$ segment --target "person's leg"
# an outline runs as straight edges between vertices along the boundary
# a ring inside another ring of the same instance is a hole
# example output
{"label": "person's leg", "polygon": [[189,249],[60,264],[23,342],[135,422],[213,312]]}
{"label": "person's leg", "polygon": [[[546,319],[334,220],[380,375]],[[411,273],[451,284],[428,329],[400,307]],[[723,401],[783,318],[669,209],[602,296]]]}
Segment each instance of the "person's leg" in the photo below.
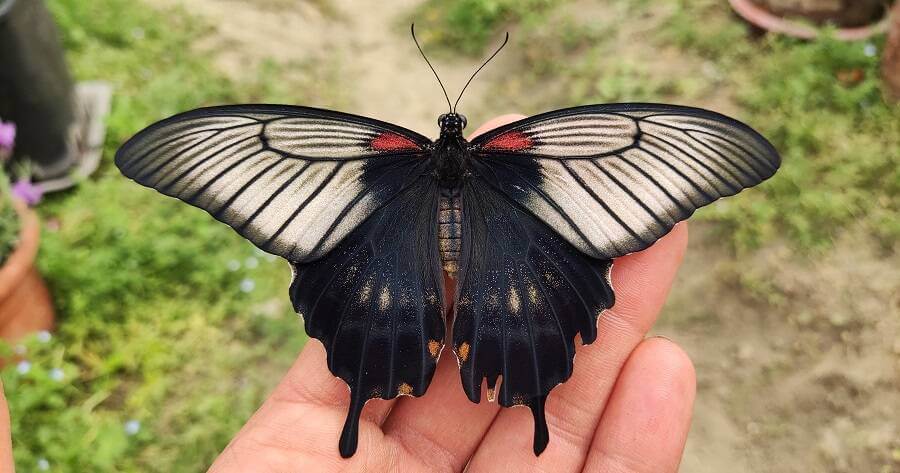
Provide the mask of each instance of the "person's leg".
{"label": "person's leg", "polygon": [[32,167],[32,173],[38,181],[67,174],[77,157],[73,134],[75,120],[73,88],[55,22],[41,0],[0,0],[0,118],[17,124],[16,158],[27,158]]}

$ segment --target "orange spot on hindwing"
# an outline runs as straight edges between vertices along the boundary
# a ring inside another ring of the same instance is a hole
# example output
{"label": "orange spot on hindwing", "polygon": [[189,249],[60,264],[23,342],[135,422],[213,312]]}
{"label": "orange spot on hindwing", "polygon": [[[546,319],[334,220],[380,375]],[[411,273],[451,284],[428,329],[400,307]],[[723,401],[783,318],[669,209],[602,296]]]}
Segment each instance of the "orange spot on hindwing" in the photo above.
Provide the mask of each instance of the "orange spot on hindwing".
{"label": "orange spot on hindwing", "polygon": [[430,354],[432,358],[437,358],[440,352],[441,345],[438,341],[434,340],[430,340],[428,343],[428,349]]}
{"label": "orange spot on hindwing", "polygon": [[457,354],[461,362],[466,362],[469,356],[470,346],[467,342],[462,342],[464,343],[460,344],[457,350]]}

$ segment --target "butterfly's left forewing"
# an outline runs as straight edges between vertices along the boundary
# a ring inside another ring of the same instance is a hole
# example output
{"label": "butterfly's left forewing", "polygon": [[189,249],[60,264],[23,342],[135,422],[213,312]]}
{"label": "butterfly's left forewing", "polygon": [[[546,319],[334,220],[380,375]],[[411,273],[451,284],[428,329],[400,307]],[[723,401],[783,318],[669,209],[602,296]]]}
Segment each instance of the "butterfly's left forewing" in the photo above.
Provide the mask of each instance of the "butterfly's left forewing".
{"label": "butterfly's left forewing", "polygon": [[154,124],[133,137],[117,152],[115,161],[122,173],[141,184],[205,210],[262,249],[295,262],[311,261],[323,256],[367,217],[409,185],[425,166],[424,149],[430,140],[411,131],[382,122],[353,115],[305,107],[270,105],[235,105],[205,108],[183,113]]}

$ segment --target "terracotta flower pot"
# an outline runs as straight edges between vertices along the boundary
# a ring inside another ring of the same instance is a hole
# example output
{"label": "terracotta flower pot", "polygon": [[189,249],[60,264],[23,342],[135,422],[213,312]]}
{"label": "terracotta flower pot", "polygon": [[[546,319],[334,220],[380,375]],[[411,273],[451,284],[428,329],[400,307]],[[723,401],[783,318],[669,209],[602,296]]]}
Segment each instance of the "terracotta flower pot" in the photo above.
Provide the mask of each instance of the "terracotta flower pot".
{"label": "terracotta flower pot", "polygon": [[0,268],[0,337],[8,341],[14,341],[30,333],[42,330],[49,330],[54,327],[55,315],[49,292],[34,264],[39,245],[40,225],[36,213],[16,199],[12,199],[21,220],[20,238],[17,246]]}
{"label": "terracotta flower pot", "polygon": [[[803,39],[814,39],[822,33],[820,29],[806,22],[794,20],[784,17],[777,13],[770,11],[751,0],[729,0],[732,9],[740,16],[748,22],[761,29]],[[834,33],[836,38],[847,41],[861,40],[886,32],[889,22],[886,14],[884,17],[871,24],[857,27],[844,27],[836,29]],[[812,21],[823,19],[814,15],[807,18]]]}

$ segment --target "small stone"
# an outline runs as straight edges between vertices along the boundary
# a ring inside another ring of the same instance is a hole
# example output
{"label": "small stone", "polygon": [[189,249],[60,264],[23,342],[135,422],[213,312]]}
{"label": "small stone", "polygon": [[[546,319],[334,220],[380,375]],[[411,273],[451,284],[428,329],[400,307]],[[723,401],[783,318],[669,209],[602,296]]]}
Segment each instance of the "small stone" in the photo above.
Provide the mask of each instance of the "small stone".
{"label": "small stone", "polygon": [[739,345],[741,346],[738,349],[737,356],[739,360],[745,361],[749,360],[754,356],[754,351],[753,347],[748,343]]}
{"label": "small stone", "polygon": [[758,435],[761,431],[760,425],[755,422],[751,422],[746,425],[746,427],[747,433],[752,436]]}
{"label": "small stone", "polygon": [[814,317],[811,311],[800,311],[795,317],[795,319],[800,326],[808,326],[814,321]]}
{"label": "small stone", "polygon": [[833,326],[838,327],[842,327],[848,324],[850,320],[847,314],[843,313],[839,311],[834,311],[828,316],[829,321]]}

